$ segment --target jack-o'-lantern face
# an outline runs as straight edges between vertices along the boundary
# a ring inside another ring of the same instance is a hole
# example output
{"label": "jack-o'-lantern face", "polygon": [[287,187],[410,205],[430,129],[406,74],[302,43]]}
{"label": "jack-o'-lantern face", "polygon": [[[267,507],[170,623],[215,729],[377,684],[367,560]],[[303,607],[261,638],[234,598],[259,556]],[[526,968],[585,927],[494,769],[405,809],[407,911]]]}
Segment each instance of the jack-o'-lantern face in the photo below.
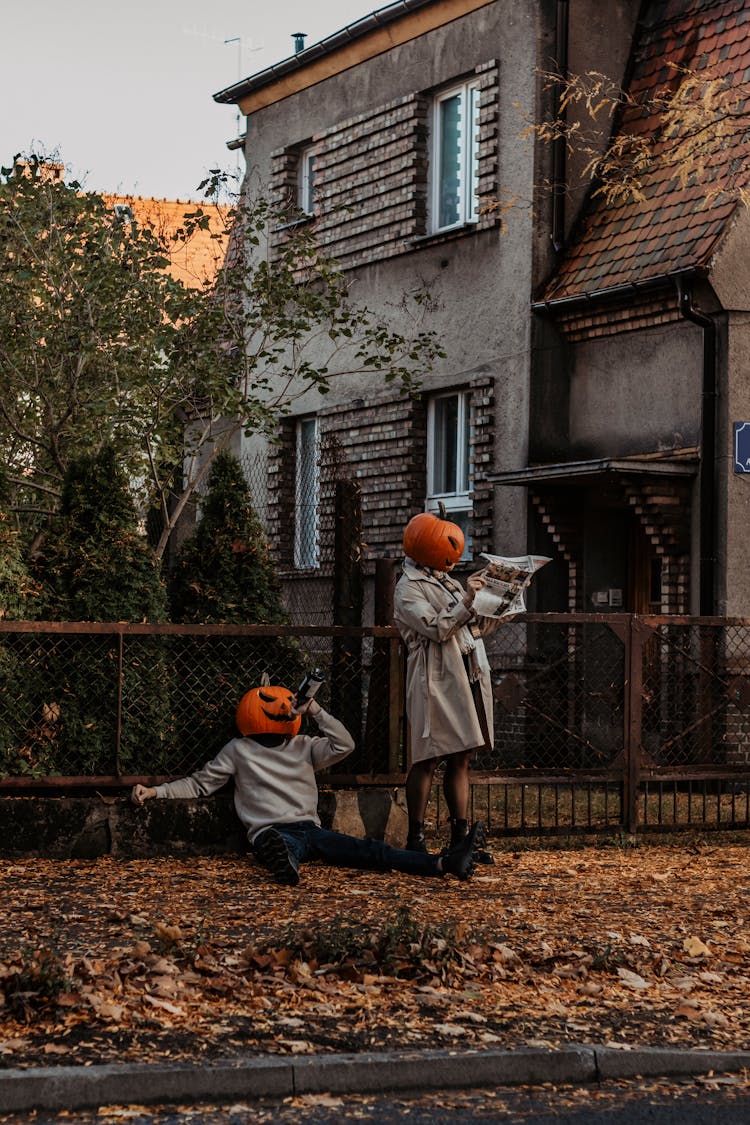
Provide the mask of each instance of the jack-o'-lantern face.
{"label": "jack-o'-lantern face", "polygon": [[421,513],[413,517],[408,523],[403,535],[403,548],[406,555],[421,565],[443,571],[450,570],[458,561],[463,553],[465,540],[463,532],[459,526],[443,517],[443,507],[440,515],[428,512]]}
{"label": "jack-o'-lantern face", "polygon": [[243,736],[270,734],[278,735],[286,738],[297,734],[301,726],[301,716],[291,713],[295,694],[287,688],[276,686],[263,686],[249,691],[242,697],[238,705],[236,715],[236,725]]}

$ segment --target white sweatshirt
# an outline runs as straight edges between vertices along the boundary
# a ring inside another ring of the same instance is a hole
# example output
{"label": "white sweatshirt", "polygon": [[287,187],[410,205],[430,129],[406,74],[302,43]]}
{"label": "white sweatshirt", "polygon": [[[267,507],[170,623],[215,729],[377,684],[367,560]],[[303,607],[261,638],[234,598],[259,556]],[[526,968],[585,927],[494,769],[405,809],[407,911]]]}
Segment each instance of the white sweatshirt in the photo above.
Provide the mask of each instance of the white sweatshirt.
{"label": "white sweatshirt", "polygon": [[341,722],[322,709],[313,716],[323,736],[297,735],[275,747],[264,747],[249,737],[238,737],[229,742],[214,759],[188,777],[156,786],[156,795],[160,798],[191,798],[207,796],[219,789],[230,777],[234,777],[234,801],[236,810],[251,842],[259,832],[273,824],[307,821],[321,824],[317,813],[318,791],[315,772],[349,755],[354,748],[354,740]]}

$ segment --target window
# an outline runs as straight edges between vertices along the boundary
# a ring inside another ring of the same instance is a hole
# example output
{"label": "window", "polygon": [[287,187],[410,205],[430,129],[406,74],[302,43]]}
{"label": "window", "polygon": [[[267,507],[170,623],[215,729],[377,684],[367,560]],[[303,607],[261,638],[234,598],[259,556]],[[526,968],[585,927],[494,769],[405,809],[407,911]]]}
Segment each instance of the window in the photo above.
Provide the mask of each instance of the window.
{"label": "window", "polygon": [[446,230],[478,220],[477,197],[479,132],[478,127],[479,93],[478,83],[470,82],[443,92],[435,98],[433,112],[431,166],[431,232]]}
{"label": "window", "polygon": [[433,397],[428,404],[427,457],[427,496],[425,506],[426,511],[438,511],[438,500],[444,503],[449,518],[462,528],[466,541],[463,558],[470,558],[469,518],[471,510],[469,457],[470,415],[470,397],[467,391]]}
{"label": "window", "polygon": [[316,417],[299,420],[296,425],[295,523],[294,536],[294,566],[298,569],[314,568],[319,565],[318,526],[319,477],[318,454],[318,425]]}
{"label": "window", "polygon": [[315,188],[316,152],[311,145],[300,150],[298,173],[298,205],[303,212],[310,215],[314,214],[315,204]]}

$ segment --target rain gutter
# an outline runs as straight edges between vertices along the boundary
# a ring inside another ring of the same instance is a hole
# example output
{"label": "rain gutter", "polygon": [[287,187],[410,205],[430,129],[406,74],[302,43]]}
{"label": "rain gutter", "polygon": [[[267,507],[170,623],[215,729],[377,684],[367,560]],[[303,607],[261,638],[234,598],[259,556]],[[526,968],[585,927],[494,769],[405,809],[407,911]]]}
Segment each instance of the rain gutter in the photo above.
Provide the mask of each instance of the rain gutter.
{"label": "rain gutter", "polygon": [[716,527],[716,427],[718,390],[717,383],[717,325],[714,317],[698,309],[693,302],[692,286],[683,278],[677,278],[677,287],[680,311],[683,317],[701,327],[703,336],[701,431],[701,459],[699,488],[700,528],[699,611],[700,616],[713,616],[715,601],[715,579],[717,532]]}
{"label": "rain gutter", "polygon": [[[554,138],[552,149],[552,205],[551,240],[556,253],[563,247],[565,236],[565,208],[567,165],[566,139],[564,135],[559,135]],[[568,78],[568,57],[569,11],[568,0],[557,0],[555,34],[556,38],[555,53],[555,67],[558,77],[554,90],[553,118],[555,122],[562,121],[566,115],[561,108],[561,100],[562,89]]]}

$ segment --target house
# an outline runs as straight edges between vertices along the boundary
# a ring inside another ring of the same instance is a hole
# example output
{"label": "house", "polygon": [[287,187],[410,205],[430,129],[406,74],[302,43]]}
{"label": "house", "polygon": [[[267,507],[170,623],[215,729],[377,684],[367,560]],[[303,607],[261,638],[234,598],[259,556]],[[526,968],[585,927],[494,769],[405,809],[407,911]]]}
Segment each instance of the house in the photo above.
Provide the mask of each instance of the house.
{"label": "house", "polygon": [[[716,155],[708,175],[728,188],[720,194],[668,177],[657,161],[644,186],[645,201],[608,203],[581,184],[576,158],[530,134],[523,122],[559,112],[559,92],[543,73],[603,71],[635,95],[680,79],[681,70],[717,67],[727,79],[743,84],[750,73],[750,0],[576,0],[400,0],[214,96],[245,114],[246,188],[297,206],[300,221],[312,224],[324,250],[337,258],[364,304],[384,309],[403,292],[426,282],[436,306],[431,319],[447,351],[425,382],[422,395],[404,398],[371,375],[351,377],[324,397],[311,392],[295,403],[267,460],[267,524],[292,604],[309,609],[330,576],[333,482],[338,475],[359,482],[367,560],[400,557],[402,528],[414,513],[442,502],[467,532],[467,566],[480,552],[552,554],[557,564],[540,573],[533,607],[550,610],[742,613],[750,592],[741,534],[748,518],[748,480],[733,472],[732,424],[750,418],[745,363],[748,292],[744,262],[749,220],[729,187],[738,180],[738,146]],[[622,130],[654,130],[659,123],[632,109],[617,124]],[[252,445],[244,456],[266,456]]]}
{"label": "house", "polygon": [[[228,208],[213,204],[198,203],[194,201],[170,200],[130,195],[103,194],[104,200],[120,220],[126,222],[136,221],[141,227],[150,228],[168,250],[170,274],[189,288],[200,288],[213,281],[224,259],[228,244]],[[189,216],[194,214],[200,206],[209,220],[205,229],[196,226],[187,238],[178,236],[178,232],[183,231]]]}
{"label": "house", "polygon": [[[750,609],[750,584],[744,536],[750,514],[750,478],[734,453],[734,430],[750,433],[750,385],[747,377],[749,288],[747,265],[750,218],[741,197],[748,178],[748,111],[744,103],[750,77],[750,4],[744,0],[648,0],[633,35],[626,88],[628,99],[615,128],[628,139],[646,136],[655,142],[636,197],[613,199],[594,193],[585,201],[553,272],[536,290],[532,303],[535,358],[531,375],[528,461],[512,471],[495,466],[487,476],[496,484],[527,487],[531,506],[553,532],[567,564],[567,608],[592,611],[619,608],[641,613],[743,615]],[[694,75],[719,84],[728,94],[728,113],[717,110],[714,129],[703,118],[693,124],[706,172],[675,167],[671,152],[692,128],[686,119],[678,135],[660,139],[661,122],[653,109],[654,95],[666,90],[675,100]]]}
{"label": "house", "polygon": [[[126,223],[135,222],[142,227],[149,228],[162,242],[168,253],[170,274],[189,288],[199,288],[213,281],[224,259],[229,243],[229,208],[222,205],[192,201],[158,199],[127,194],[102,193],[101,197],[118,221]],[[30,177],[36,173],[42,182],[64,183],[65,166],[62,162],[48,160],[36,161],[17,157],[13,169],[14,176]],[[182,236],[190,217],[200,208],[205,213],[208,225],[201,227],[196,224],[188,237]]]}

